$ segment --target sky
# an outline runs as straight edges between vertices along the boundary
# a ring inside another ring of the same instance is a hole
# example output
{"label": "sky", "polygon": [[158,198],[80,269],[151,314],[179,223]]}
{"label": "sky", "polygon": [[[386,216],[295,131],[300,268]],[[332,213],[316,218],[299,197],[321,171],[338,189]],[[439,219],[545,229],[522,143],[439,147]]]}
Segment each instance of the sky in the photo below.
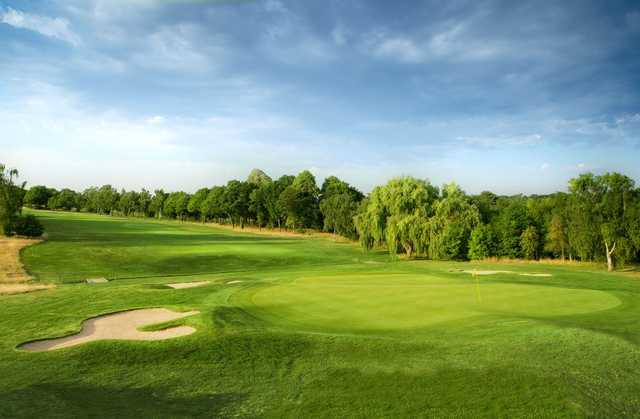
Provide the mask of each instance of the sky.
{"label": "sky", "polygon": [[20,170],[22,181],[80,190],[93,185],[111,184],[118,188],[196,191],[199,187],[223,184],[233,178],[244,179],[252,168],[261,168],[274,178],[309,169],[319,180],[333,174],[366,191],[394,176],[407,175],[428,179],[437,186],[454,180],[471,194],[486,190],[502,194],[566,191],[567,180],[584,172],[620,171],[640,182],[640,3],[636,1],[406,1],[164,0],[88,0],[0,1],[0,162]]}

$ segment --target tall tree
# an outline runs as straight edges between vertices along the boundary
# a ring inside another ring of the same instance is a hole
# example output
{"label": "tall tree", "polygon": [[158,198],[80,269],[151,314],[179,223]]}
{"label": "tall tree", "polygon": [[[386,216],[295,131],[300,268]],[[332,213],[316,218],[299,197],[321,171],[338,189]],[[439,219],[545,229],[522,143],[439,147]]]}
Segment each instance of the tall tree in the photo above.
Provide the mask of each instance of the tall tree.
{"label": "tall tree", "polygon": [[580,220],[583,231],[579,230],[573,233],[579,236],[581,246],[591,250],[589,256],[603,254],[607,261],[608,270],[613,271],[617,259],[621,264],[633,252],[634,246],[630,229],[629,217],[632,213],[634,190],[634,181],[626,176],[616,173],[607,173],[601,176],[596,176],[588,172],[570,181],[570,189],[573,206],[573,215]]}
{"label": "tall tree", "polygon": [[110,214],[115,208],[118,201],[119,197],[117,190],[110,185],[104,185],[98,189],[97,194],[97,212],[103,214]]}
{"label": "tall tree", "polygon": [[272,182],[272,180],[265,172],[261,170],[256,168],[251,171],[247,179],[248,183],[255,185],[259,187],[264,184]]}
{"label": "tall tree", "polygon": [[354,218],[357,213],[360,202],[365,197],[360,191],[334,176],[329,176],[323,183],[320,193],[320,209],[324,223],[324,230],[350,238],[356,238],[357,234],[354,222]]}
{"label": "tall tree", "polygon": [[472,231],[480,222],[480,214],[477,208],[455,183],[451,183],[443,188],[443,197],[436,205],[435,213],[431,220],[430,227],[430,256],[434,259],[465,259],[468,255],[468,241]]}
{"label": "tall tree", "polygon": [[42,209],[47,207],[48,200],[58,192],[56,190],[42,185],[38,185],[30,188],[26,193],[24,199],[24,205],[33,208],[38,208]]}
{"label": "tall tree", "polygon": [[[374,188],[368,199],[363,202],[354,220],[361,244],[366,249],[370,249],[376,246],[386,246],[390,253],[394,254],[401,250],[409,256],[423,252],[428,246],[427,239],[422,230],[428,222],[428,218],[433,212],[433,207],[438,195],[437,189],[425,181],[409,177],[392,178],[386,185]],[[410,223],[415,223],[415,229],[408,228]]]}
{"label": "tall tree", "polygon": [[158,218],[162,218],[163,214],[164,206],[166,200],[169,195],[162,190],[163,189],[159,189],[154,191],[153,197],[149,206],[149,210],[154,216]]}
{"label": "tall tree", "polygon": [[18,185],[13,181],[19,176],[18,169],[8,169],[2,164],[0,164],[0,233],[5,233],[6,227],[11,220],[21,212],[25,191],[24,189],[25,183]]}
{"label": "tall tree", "polygon": [[206,199],[209,193],[209,188],[202,188],[198,190],[192,195],[188,203],[188,211],[194,218],[202,220],[204,223],[205,216],[201,209],[203,203]]}
{"label": "tall tree", "polygon": [[224,218],[227,217],[227,210],[225,206],[225,186],[213,186],[207,195],[206,199],[202,202],[200,211],[205,219],[213,219],[219,222]]}
{"label": "tall tree", "polygon": [[469,244],[468,258],[472,260],[481,260],[496,255],[496,243],[495,236],[491,227],[485,224],[481,224],[476,227],[473,230],[470,237]]}
{"label": "tall tree", "polygon": [[118,203],[118,208],[121,213],[126,216],[132,215],[138,207],[139,203],[139,194],[134,191],[125,191],[123,190],[120,196]]}
{"label": "tall tree", "polygon": [[152,196],[147,190],[143,188],[139,195],[138,200],[138,204],[137,211],[141,216],[146,217],[150,216],[150,208],[152,200]]}
{"label": "tall tree", "polygon": [[319,205],[319,189],[317,186],[315,178],[309,171],[305,170],[298,174],[291,185],[284,190],[280,200],[287,213],[287,224],[294,228],[320,228],[321,215]]}
{"label": "tall tree", "polygon": [[523,256],[527,259],[537,259],[538,255],[539,241],[539,236],[537,230],[534,226],[529,226],[522,232],[520,240],[522,252]]}

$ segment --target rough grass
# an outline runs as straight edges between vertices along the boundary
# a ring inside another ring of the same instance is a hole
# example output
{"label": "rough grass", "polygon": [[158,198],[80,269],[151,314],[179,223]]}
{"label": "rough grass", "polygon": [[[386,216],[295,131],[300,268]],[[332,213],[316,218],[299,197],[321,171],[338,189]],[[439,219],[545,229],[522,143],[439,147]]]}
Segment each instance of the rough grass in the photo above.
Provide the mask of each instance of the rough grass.
{"label": "rough grass", "polygon": [[[475,278],[459,270],[487,269],[505,270],[502,264],[390,260],[384,253],[362,254],[356,246],[320,239],[269,238],[207,227],[83,215],[39,213],[50,233],[50,241],[25,250],[26,267],[44,279],[54,277],[57,269],[80,269],[96,273],[116,272],[120,278],[107,284],[64,283],[49,292],[0,297],[0,417],[293,417],[344,418],[401,417],[511,418],[640,417],[640,282],[636,278],[573,266],[536,265],[535,272],[553,274],[544,278],[519,276],[533,270],[529,264],[508,264],[509,273]],[[96,342],[51,352],[27,353],[15,349],[22,342],[68,334],[79,330],[84,319],[106,313],[144,307],[164,307],[174,310],[198,310],[201,314],[184,319],[184,324],[198,329],[193,335],[161,342]],[[185,281],[209,280],[209,286],[175,290],[160,285],[177,281],[166,273],[185,276]],[[210,273],[189,275],[204,268]]]}
{"label": "rough grass", "polygon": [[33,284],[29,282],[32,278],[26,273],[20,260],[20,254],[21,250],[34,244],[39,243],[39,240],[12,237],[10,238],[0,236],[0,294],[15,294],[29,292],[51,288],[53,285],[43,284]]}

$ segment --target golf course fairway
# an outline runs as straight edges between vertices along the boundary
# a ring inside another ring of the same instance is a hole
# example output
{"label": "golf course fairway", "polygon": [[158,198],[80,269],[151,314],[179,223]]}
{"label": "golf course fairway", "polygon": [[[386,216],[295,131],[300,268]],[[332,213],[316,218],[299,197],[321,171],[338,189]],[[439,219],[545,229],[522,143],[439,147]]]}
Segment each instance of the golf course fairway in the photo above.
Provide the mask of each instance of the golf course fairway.
{"label": "golf course fairway", "polygon": [[477,285],[467,277],[443,279],[436,276],[409,274],[404,275],[371,274],[352,276],[334,276],[305,278],[277,285],[249,291],[248,305],[243,306],[246,310],[257,314],[261,313],[276,324],[280,318],[284,324],[297,323],[300,327],[318,331],[364,331],[379,332],[402,330],[412,333],[416,329],[482,316],[519,317],[555,317],[609,309],[619,304],[619,300],[612,295],[599,291],[550,287],[537,285],[484,283]]}
{"label": "golf course fairway", "polygon": [[[0,417],[119,417],[362,418],[395,417],[428,418],[640,418],[640,278],[635,272],[611,273],[592,265],[407,261],[392,258],[384,251],[363,252],[355,243],[336,242],[332,238],[256,235],[201,224],[30,210],[45,224],[49,240],[24,249],[20,258],[36,283],[55,284],[55,288],[23,294],[0,296]],[[140,318],[141,333],[184,327],[195,332],[164,340],[97,340],[48,351],[30,352],[21,348],[25,343],[77,335],[87,320],[143,308],[191,314],[153,325]],[[86,278],[107,278],[109,282],[88,284]],[[167,285],[192,283],[200,286],[173,288]]]}

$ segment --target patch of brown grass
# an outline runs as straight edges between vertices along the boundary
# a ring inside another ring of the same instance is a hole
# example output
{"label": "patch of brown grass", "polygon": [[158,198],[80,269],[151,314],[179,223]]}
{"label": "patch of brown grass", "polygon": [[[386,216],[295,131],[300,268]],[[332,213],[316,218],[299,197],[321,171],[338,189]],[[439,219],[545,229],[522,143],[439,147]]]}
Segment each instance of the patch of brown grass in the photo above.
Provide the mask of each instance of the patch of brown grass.
{"label": "patch of brown grass", "polygon": [[20,259],[20,250],[26,247],[41,242],[39,240],[20,238],[14,238],[0,237],[0,295],[5,294],[13,294],[22,293],[51,288],[54,286],[47,284],[33,284],[29,283],[32,279],[25,271]]}
{"label": "patch of brown grass", "polygon": [[548,258],[544,258],[536,260],[513,258],[508,258],[491,257],[480,260],[475,260],[471,262],[477,263],[520,264],[554,265],[579,266],[583,267],[598,268],[602,269],[604,265],[596,262],[588,262],[565,259],[566,260]]}
{"label": "patch of brown grass", "polygon": [[234,227],[230,225],[209,222],[205,223],[193,223],[193,224],[209,226],[239,232],[243,232],[261,235],[284,237],[306,237],[323,238],[332,239],[338,242],[344,242],[346,243],[353,241],[342,236],[326,232],[319,231],[311,229],[307,229],[303,231],[295,231],[273,228],[265,228],[267,227],[260,228],[249,226],[242,228],[238,226]]}

